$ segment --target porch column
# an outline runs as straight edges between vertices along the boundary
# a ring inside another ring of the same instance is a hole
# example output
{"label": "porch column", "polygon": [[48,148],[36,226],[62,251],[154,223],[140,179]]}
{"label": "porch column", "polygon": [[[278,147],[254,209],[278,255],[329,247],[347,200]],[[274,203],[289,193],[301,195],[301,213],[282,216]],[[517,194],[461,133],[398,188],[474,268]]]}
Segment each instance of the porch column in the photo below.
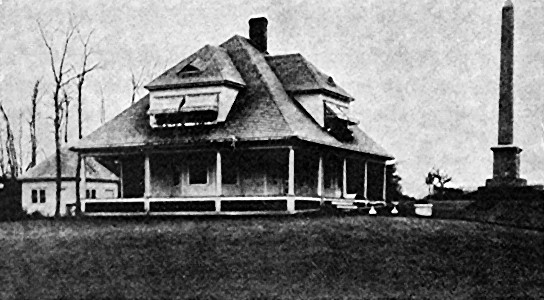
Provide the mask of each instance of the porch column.
{"label": "porch column", "polygon": [[342,192],[341,197],[344,198],[346,197],[347,193],[347,161],[345,157],[343,160],[342,180]]}
{"label": "porch column", "polygon": [[119,173],[119,191],[118,196],[119,194],[120,198],[124,198],[124,176],[123,163],[121,158],[118,159]]}
{"label": "porch column", "polygon": [[217,150],[216,157],[216,195],[219,196],[222,194],[222,170],[221,153],[218,151]]}
{"label": "porch column", "polygon": [[365,199],[368,199],[367,191],[368,189],[368,162],[369,161],[365,160],[364,169],[364,176],[363,191],[363,195]]}
{"label": "porch column", "polygon": [[318,173],[317,191],[317,195],[320,197],[322,196],[323,184],[323,162],[322,155],[319,156]]}
{"label": "porch column", "polygon": [[383,179],[383,196],[382,194],[383,200],[386,200],[386,183],[387,169],[387,165],[388,164],[384,163],[384,169],[383,167],[384,172]]}
{"label": "porch column", "polygon": [[144,208],[146,212],[149,212],[150,205],[149,204],[149,198],[151,195],[151,182],[150,165],[150,161],[149,154],[145,152],[144,165],[144,199],[145,197],[144,204]]}
{"label": "porch column", "polygon": [[[222,167],[221,154],[219,150],[216,153],[216,196],[219,196],[218,197],[222,195]],[[215,209],[217,212],[221,211],[221,203],[220,199],[216,199],[215,204]]]}
{"label": "porch column", "polygon": [[81,156],[81,160],[80,177],[80,199],[85,199],[87,198],[86,189],[87,191],[86,172],[86,158],[85,156]]}
{"label": "porch column", "polygon": [[295,210],[295,196],[294,198],[295,192],[295,155],[294,150],[291,146],[289,149],[289,156],[288,177],[288,188],[287,207],[287,211],[292,212],[296,211]]}
{"label": "porch column", "polygon": [[288,195],[294,195],[295,193],[295,155],[293,147],[289,148],[289,156],[288,177]]}

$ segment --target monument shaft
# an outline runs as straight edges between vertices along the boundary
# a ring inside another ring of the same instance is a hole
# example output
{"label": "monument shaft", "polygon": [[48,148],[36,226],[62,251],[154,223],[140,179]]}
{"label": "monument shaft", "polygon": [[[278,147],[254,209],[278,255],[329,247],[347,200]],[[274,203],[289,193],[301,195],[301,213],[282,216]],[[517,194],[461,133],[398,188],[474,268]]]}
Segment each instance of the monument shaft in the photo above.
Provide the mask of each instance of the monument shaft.
{"label": "monument shaft", "polygon": [[501,48],[500,73],[500,90],[499,109],[498,132],[498,145],[506,145],[513,144],[513,74],[514,38],[514,8],[508,3],[502,8]]}

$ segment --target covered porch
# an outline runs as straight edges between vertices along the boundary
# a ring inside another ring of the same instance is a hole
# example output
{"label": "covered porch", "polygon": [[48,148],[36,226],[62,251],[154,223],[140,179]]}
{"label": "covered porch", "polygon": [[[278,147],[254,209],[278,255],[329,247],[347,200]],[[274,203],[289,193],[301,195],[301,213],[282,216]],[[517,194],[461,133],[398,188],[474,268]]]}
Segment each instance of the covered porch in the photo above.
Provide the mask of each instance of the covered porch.
{"label": "covered porch", "polygon": [[[173,150],[159,149],[126,153],[90,153],[82,155],[82,159],[92,156],[121,178],[119,192],[115,198],[82,199],[82,210],[86,215],[107,216],[134,215],[187,215],[288,214],[318,210],[325,202],[338,203],[346,203],[376,201],[385,201],[385,161],[380,161],[360,154],[335,151],[333,155],[328,149],[288,146],[257,147]],[[87,190],[86,179],[82,176],[81,187],[83,191]]]}

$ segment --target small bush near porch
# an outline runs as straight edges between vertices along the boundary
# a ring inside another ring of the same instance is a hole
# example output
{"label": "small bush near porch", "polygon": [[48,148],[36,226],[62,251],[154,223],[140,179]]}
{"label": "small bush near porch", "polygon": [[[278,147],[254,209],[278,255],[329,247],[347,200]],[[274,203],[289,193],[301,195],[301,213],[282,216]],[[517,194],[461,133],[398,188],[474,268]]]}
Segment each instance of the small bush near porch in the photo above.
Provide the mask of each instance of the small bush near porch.
{"label": "small bush near porch", "polygon": [[295,298],[352,299],[383,297],[444,299],[449,298],[463,299],[500,297],[536,298],[544,296],[544,232],[518,229],[463,221],[426,219],[356,216],[350,217],[205,219],[127,219],[123,220],[105,219],[54,221],[44,220],[0,223],[0,299],[256,299],[291,299]]}

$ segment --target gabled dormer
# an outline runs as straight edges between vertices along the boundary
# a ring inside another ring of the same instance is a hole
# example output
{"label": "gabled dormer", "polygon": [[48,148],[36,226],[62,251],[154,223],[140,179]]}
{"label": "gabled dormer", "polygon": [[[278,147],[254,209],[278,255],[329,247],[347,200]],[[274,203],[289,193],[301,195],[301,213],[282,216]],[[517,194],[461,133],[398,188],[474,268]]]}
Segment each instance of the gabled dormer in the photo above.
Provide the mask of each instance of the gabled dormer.
{"label": "gabled dormer", "polygon": [[150,101],[148,113],[151,127],[155,128],[184,126],[211,125],[224,122],[240,90],[245,87],[245,83],[224,48],[207,45],[162,74],[146,86],[150,93]]}
{"label": "gabled dormer", "polygon": [[314,120],[318,124],[325,130],[339,140],[349,140],[353,137],[349,126],[359,124],[350,114],[350,103],[355,99],[339,86],[338,86],[332,77],[323,73],[299,54],[288,54],[290,55],[271,56],[267,57],[267,61],[282,83],[285,89],[306,111]]}

